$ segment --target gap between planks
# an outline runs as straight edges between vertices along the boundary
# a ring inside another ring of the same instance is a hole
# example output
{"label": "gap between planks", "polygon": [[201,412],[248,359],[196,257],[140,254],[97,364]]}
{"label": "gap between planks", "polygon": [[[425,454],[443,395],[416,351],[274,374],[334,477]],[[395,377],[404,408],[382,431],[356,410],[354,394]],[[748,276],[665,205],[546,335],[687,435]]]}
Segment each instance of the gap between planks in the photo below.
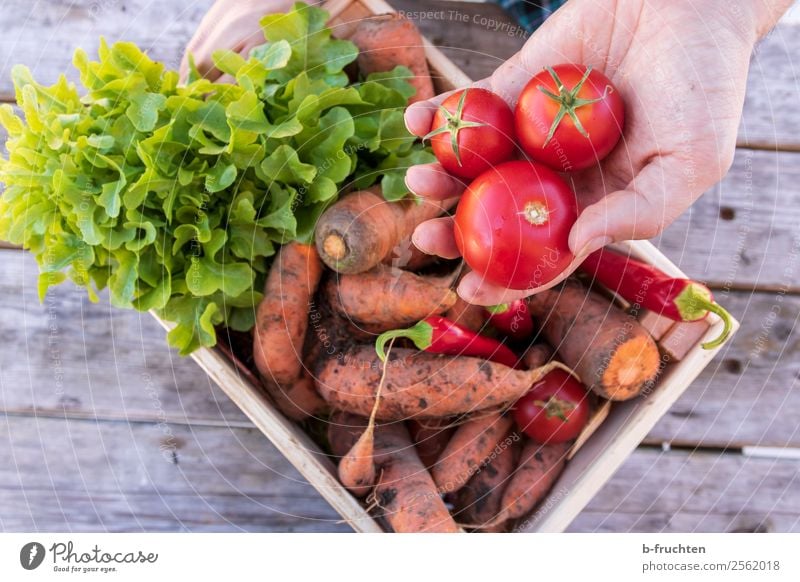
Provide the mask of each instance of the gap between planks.
{"label": "gap between planks", "polygon": [[95,412],[64,409],[52,409],[6,408],[0,410],[0,415],[18,417],[40,418],[111,423],[142,424],[160,424],[220,428],[235,428],[254,429],[255,427],[250,421],[231,421],[202,417],[179,417],[175,416],[157,417],[145,414],[126,414],[110,412],[105,410]]}

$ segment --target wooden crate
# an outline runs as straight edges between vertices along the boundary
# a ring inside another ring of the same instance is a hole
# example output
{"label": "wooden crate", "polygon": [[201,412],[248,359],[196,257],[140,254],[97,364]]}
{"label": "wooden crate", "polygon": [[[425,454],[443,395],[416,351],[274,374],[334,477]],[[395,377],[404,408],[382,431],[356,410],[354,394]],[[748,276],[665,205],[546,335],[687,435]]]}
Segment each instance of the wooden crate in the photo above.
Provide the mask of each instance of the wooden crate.
{"label": "wooden crate", "polygon": [[[680,362],[669,365],[652,392],[627,402],[614,403],[607,418],[573,457],[547,497],[540,504],[534,513],[521,521],[518,530],[529,532],[562,532],[620,466],[720,349],[703,350],[698,343]],[[203,369],[354,529],[360,532],[383,532],[381,525],[338,483],[334,464],[295,423],[283,417],[261,390],[241,375],[221,352],[215,349],[199,349],[191,355]],[[330,0],[324,5],[331,15],[331,24],[337,36],[346,37],[352,29],[352,23],[372,14],[392,12],[392,7],[382,0]],[[426,39],[425,49],[437,91],[441,92],[468,85],[472,80]],[[645,241],[630,241],[621,245],[634,256],[656,266],[666,273],[681,277],[686,275],[650,243]],[[711,325],[701,342],[719,336],[723,325],[719,318],[713,315],[709,319]],[[170,329],[170,324],[156,317],[165,328]],[[733,321],[733,332],[738,328],[738,322]]]}

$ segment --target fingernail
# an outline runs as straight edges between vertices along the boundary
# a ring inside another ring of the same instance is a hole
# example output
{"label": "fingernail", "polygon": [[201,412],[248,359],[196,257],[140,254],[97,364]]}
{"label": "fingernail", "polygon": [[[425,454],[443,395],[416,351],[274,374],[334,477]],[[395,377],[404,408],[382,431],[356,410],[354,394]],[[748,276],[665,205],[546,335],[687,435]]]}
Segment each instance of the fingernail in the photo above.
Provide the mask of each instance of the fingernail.
{"label": "fingernail", "polygon": [[426,242],[424,233],[424,229],[421,228],[422,225],[419,225],[412,234],[411,241],[414,246],[423,253],[431,255],[433,253],[429,251],[426,247]]}
{"label": "fingernail", "polygon": [[612,236],[600,236],[591,239],[583,246],[580,252],[575,255],[579,258],[585,257],[597,250],[613,242]]}
{"label": "fingernail", "polygon": [[409,181],[409,176],[414,173],[414,168],[413,166],[407,169],[404,179],[404,182],[407,189],[415,196],[419,196],[413,187],[411,183],[413,180]]}
{"label": "fingernail", "polygon": [[409,110],[407,109],[403,116],[404,122],[405,128],[406,126],[407,131],[413,135],[413,132],[408,122]]}
{"label": "fingernail", "polygon": [[415,115],[417,107],[419,107],[416,103],[409,106],[406,110],[403,117],[406,128],[411,134],[416,135],[414,130],[409,122],[411,118]]}

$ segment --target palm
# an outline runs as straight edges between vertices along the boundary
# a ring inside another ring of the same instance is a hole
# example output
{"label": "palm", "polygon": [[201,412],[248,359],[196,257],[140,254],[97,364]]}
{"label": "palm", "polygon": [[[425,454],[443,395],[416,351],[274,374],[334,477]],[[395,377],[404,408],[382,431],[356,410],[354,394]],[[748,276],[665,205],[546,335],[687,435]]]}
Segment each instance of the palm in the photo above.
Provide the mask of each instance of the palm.
{"label": "palm", "polygon": [[[493,76],[478,83],[497,92],[513,105],[529,78],[545,66],[565,62],[580,63],[600,69],[615,85],[626,102],[626,124],[622,142],[599,167],[569,175],[583,211],[569,238],[573,251],[580,256],[614,240],[654,237],[728,170],[735,146],[735,138],[742,107],[751,44],[725,15],[726,5],[720,2],[719,12],[711,12],[716,0],[705,2],[704,13],[714,15],[713,21],[704,22],[691,1],[677,0],[656,8],[643,0],[571,0],[534,35],[517,55],[501,66]],[[464,282],[458,292],[473,302],[487,304],[503,302],[532,292],[511,292],[485,284],[475,276]],[[414,240],[437,254],[452,255],[454,247],[446,223],[422,225]],[[460,187],[416,168],[409,172],[409,182],[431,192],[457,194]],[[413,131],[430,122],[422,107],[407,117]]]}
{"label": "palm", "polygon": [[[737,64],[734,51],[726,51],[719,43],[729,41],[719,34],[712,36],[691,6],[677,3],[669,17],[681,23],[681,38],[676,38],[674,29],[667,27],[657,12],[649,14],[644,2],[626,3],[624,14],[608,12],[617,2],[586,2],[591,11],[580,12],[583,21],[556,23],[573,30],[577,27],[583,34],[566,34],[562,51],[574,62],[581,62],[602,70],[622,93],[626,102],[626,126],[622,144],[600,166],[571,176],[584,207],[598,202],[607,194],[630,188],[638,175],[648,166],[655,170],[647,180],[670,182],[671,190],[667,199],[653,196],[664,189],[641,189],[642,200],[654,220],[643,222],[634,238],[649,238],[672,221],[725,172],[733,151],[742,105],[749,53],[743,52]],[[705,176],[697,177],[701,167]]]}

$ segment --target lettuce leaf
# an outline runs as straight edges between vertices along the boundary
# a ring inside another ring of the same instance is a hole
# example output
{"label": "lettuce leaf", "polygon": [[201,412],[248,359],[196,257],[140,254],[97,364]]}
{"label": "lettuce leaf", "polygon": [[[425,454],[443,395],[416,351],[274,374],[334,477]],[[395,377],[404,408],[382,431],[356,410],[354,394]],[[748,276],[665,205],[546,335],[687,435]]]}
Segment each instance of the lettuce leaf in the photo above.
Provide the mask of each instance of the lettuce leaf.
{"label": "lettuce leaf", "polygon": [[0,155],[0,182],[5,186],[0,202],[0,237],[29,249],[39,262],[39,296],[67,279],[85,288],[92,301],[106,288],[113,306],[155,311],[176,325],[167,338],[183,354],[216,343],[215,327],[223,325],[242,330],[249,329],[273,255],[281,244],[294,239],[311,242],[317,219],[345,188],[382,182],[386,199],[397,200],[408,195],[403,178],[408,165],[432,160],[432,155],[405,130],[402,112],[415,89],[407,82],[410,72],[402,67],[352,83],[343,69],[357,58],[357,48],[348,41],[334,39],[326,26],[327,12],[298,3],[289,13],[264,16],[262,23],[266,43],[243,56],[225,50],[214,55],[217,67],[235,78],[235,84],[219,84],[200,78],[194,66],[187,85],[179,85],[178,73],[151,59],[133,43],[100,44],[97,61],[78,49],[72,61],[80,75],[81,91],[63,77],[50,87],[37,83],[27,68],[18,65],[11,71],[19,110],[0,105],[0,122],[8,134],[7,155]]}

